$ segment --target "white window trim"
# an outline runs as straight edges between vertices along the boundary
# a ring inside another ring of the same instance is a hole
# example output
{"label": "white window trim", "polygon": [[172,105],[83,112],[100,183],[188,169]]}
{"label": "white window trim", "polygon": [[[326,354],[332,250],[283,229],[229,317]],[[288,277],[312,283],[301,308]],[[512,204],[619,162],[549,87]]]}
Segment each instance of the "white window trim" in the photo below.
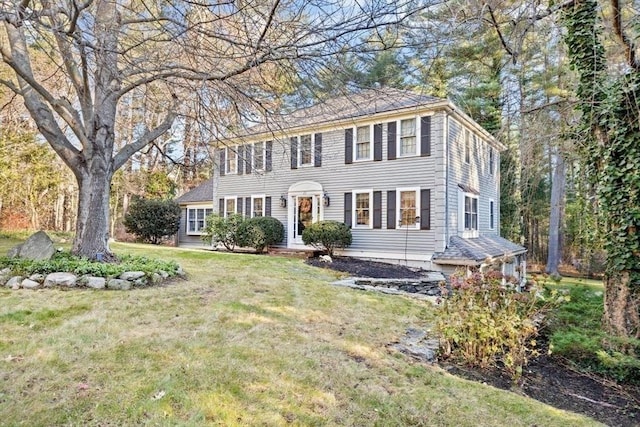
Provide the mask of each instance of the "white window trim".
{"label": "white window trim", "polygon": [[[479,237],[480,219],[481,221],[480,208],[480,198],[478,194],[470,193],[459,190],[458,209],[458,227],[459,233],[462,237],[466,238],[470,238]],[[465,224],[465,197],[469,197],[477,200],[477,230],[466,229]]]}
{"label": "white window trim", "polygon": [[[203,235],[204,233],[203,229],[206,227],[206,217],[208,216],[206,212],[209,209],[211,215],[214,211],[213,206],[209,204],[207,205],[186,205],[186,235]],[[190,230],[189,219],[189,211],[196,211],[196,229],[197,227],[197,210],[204,210],[205,218],[205,222],[202,229]]]}
{"label": "white window trim", "polygon": [[237,212],[238,204],[238,197],[236,196],[225,196],[224,199],[224,210],[223,215],[226,219],[227,217],[227,201],[230,200],[234,200],[234,213],[239,213]]}
{"label": "white window trim", "polygon": [[401,215],[401,192],[412,191],[416,193],[416,216],[418,219],[420,215],[421,205],[421,187],[400,187],[396,189],[396,217],[398,225],[398,229],[407,230],[420,230],[420,219],[417,220],[413,226],[409,226],[401,225],[402,216]]}
{"label": "white window trim", "polygon": [[266,199],[266,195],[264,194],[261,194],[257,195],[251,195],[251,201],[250,214],[252,219],[254,216],[254,208],[253,210],[254,204],[254,200],[257,199],[262,199],[262,216],[265,216],[265,211],[266,207],[265,205]]}
{"label": "white window trim", "polygon": [[[254,170],[259,172],[261,171],[265,171],[266,169],[266,141],[259,141],[253,144],[252,145],[252,165]],[[257,166],[256,168],[256,144],[258,144],[259,143],[263,144],[262,145],[262,155],[261,153],[262,161],[262,167],[258,168]]]}
{"label": "white window trim", "polygon": [[[489,199],[489,227],[492,231],[496,229],[496,211],[495,213],[496,208],[496,204],[494,199]],[[491,219],[493,216],[493,223],[492,225]]]}
{"label": "white window trim", "polygon": [[[238,172],[238,145],[231,147],[225,147],[226,152],[225,155],[225,174],[229,175],[230,174],[237,174]],[[236,161],[235,162],[235,170],[231,171],[228,167],[229,161],[229,156],[231,152],[235,157]]]}
{"label": "white window trim", "polygon": [[[374,155],[374,124],[367,124],[369,125],[354,126],[353,129],[354,140],[353,141],[353,162],[373,161]],[[360,127],[369,127],[369,145],[370,149],[368,158],[357,158],[357,145],[358,144],[357,137],[357,129]]]}
{"label": "white window trim", "polygon": [[[352,228],[361,229],[373,229],[373,209],[374,211],[373,202],[373,189],[365,189],[361,190],[352,190]],[[369,224],[367,225],[357,224],[357,214],[356,195],[359,194],[369,194]]]}
{"label": "white window trim", "polygon": [[[419,116],[414,116],[410,117],[406,117],[396,120],[396,154],[397,158],[404,158],[420,156],[421,154],[421,120]],[[416,126],[416,152],[413,154],[402,154],[401,151],[401,124],[403,120],[409,120],[414,118]]]}
{"label": "white window trim", "polygon": [[[315,133],[306,133],[297,136],[297,162],[299,168],[312,167],[315,165]],[[311,139],[311,159],[310,163],[304,164],[302,162],[302,136],[307,136],[305,135],[310,135]]]}

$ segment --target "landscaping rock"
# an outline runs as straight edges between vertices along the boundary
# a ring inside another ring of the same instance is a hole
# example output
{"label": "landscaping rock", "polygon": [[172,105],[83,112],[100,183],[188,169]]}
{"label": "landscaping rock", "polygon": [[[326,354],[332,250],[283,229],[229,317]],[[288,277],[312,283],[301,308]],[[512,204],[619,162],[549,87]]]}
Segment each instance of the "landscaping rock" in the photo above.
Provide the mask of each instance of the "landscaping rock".
{"label": "landscaping rock", "polygon": [[132,286],[132,282],[128,281],[129,280],[115,279],[110,279],[106,284],[107,289],[118,290],[130,290]]}
{"label": "landscaping rock", "polygon": [[58,272],[56,273],[51,273],[47,275],[44,282],[44,286],[47,287],[59,286],[64,287],[75,287],[77,284],[77,276],[71,273]]}
{"label": "landscaping rock", "polygon": [[105,289],[106,287],[106,279],[102,277],[94,277],[88,276],[90,277],[84,277],[83,280],[84,285],[89,288],[96,289]]}
{"label": "landscaping rock", "polygon": [[7,281],[6,286],[6,287],[14,289],[19,289],[21,283],[24,278],[20,276],[13,276]]}
{"label": "landscaping rock", "polygon": [[427,332],[413,328],[409,328],[404,338],[399,343],[392,345],[395,349],[423,361],[429,362],[431,363],[436,361],[439,348],[439,340],[428,337]]}
{"label": "landscaping rock", "polygon": [[29,237],[25,242],[10,249],[7,255],[10,257],[18,257],[33,260],[50,260],[56,251],[53,242],[44,231],[38,231]]}
{"label": "landscaping rock", "polygon": [[41,284],[44,282],[45,278],[45,277],[43,274],[39,274],[37,273],[32,275],[28,278],[31,280],[37,282]]}
{"label": "landscaping rock", "polygon": [[133,281],[134,285],[138,287],[144,287],[148,285],[148,281],[146,277],[142,277]]}
{"label": "landscaping rock", "polygon": [[21,287],[25,289],[36,289],[40,287],[42,285],[38,282],[33,280],[26,278],[28,279],[24,279],[21,283]]}
{"label": "landscaping rock", "polygon": [[4,286],[11,276],[11,271],[9,268],[5,268],[1,270],[0,271],[0,286]]}
{"label": "landscaping rock", "polygon": [[134,281],[141,278],[145,276],[145,272],[139,271],[129,271],[131,272],[126,272],[122,273],[119,277],[119,279],[125,280]]}

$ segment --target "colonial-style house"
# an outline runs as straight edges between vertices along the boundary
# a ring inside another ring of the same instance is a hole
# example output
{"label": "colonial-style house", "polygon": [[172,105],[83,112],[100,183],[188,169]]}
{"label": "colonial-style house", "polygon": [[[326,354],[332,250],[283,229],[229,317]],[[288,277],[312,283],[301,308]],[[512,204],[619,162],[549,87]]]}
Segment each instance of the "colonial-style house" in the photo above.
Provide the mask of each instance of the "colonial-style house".
{"label": "colonial-style house", "polygon": [[305,227],[319,220],[340,220],[352,228],[353,244],[343,251],[343,255],[418,266],[448,274],[460,267],[499,264],[505,273],[522,277],[526,249],[499,236],[500,224],[500,152],[506,147],[449,101],[407,91],[384,88],[370,90],[330,100],[288,115],[277,122],[251,128],[244,136],[228,141],[216,152],[213,178],[178,199],[183,209],[183,222],[178,238],[179,245],[202,245],[200,238],[206,214],[215,212],[225,216],[234,213],[252,216],[270,215],[278,219],[285,225],[286,235],[282,247],[305,248],[300,235]]}

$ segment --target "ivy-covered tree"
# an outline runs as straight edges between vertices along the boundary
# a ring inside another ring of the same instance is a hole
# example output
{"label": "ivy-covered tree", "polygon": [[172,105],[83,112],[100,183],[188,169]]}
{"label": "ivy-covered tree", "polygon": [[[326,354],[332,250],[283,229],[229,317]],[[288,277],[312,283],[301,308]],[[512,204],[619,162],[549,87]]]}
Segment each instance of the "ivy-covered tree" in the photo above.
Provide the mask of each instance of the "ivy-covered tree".
{"label": "ivy-covered tree", "polygon": [[[639,47],[636,43],[640,34],[640,29],[624,21],[625,12],[620,0],[611,0],[608,14],[603,14],[596,0],[576,0],[571,7],[565,9],[564,21],[567,31],[566,39],[572,66],[580,80],[577,88],[578,108],[582,115],[577,130],[583,159],[592,183],[596,189],[601,211],[606,222],[606,242],[607,258],[604,282],[605,288],[604,326],[613,335],[624,339],[617,348],[631,352],[633,348],[625,338],[640,338],[640,173],[640,126],[640,62],[637,57]],[[602,29],[605,24],[610,25],[616,35],[614,40],[606,39]],[[617,76],[613,70],[620,70]]]}

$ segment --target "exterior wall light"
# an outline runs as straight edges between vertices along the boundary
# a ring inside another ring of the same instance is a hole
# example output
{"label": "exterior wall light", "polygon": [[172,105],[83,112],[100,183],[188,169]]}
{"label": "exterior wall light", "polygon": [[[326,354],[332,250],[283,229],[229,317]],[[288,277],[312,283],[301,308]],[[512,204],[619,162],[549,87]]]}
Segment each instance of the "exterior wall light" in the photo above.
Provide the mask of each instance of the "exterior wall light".
{"label": "exterior wall light", "polygon": [[285,195],[281,195],[280,198],[280,207],[285,208],[286,208],[287,204],[287,197]]}
{"label": "exterior wall light", "polygon": [[331,206],[330,205],[330,198],[327,193],[324,193],[323,196],[323,203],[325,207]]}

